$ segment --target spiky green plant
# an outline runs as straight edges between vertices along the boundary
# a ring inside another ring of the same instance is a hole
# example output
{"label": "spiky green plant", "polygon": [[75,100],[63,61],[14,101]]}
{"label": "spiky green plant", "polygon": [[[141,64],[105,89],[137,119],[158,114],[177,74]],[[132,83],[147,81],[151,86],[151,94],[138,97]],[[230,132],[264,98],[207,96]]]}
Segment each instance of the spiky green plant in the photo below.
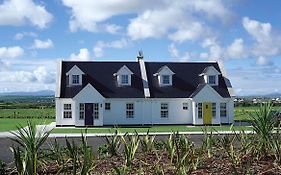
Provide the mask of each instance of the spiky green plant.
{"label": "spiky green plant", "polygon": [[214,147],[216,143],[216,139],[214,137],[213,130],[210,131],[210,133],[208,133],[206,125],[203,130],[202,128],[202,130],[204,134],[204,136],[202,140],[202,150],[206,150],[208,157],[209,158],[211,158],[213,154],[213,147]]}
{"label": "spiky green plant", "polygon": [[68,163],[69,162],[71,163],[73,167],[72,168],[72,174],[77,174],[78,165],[79,157],[79,149],[78,144],[77,146],[73,139],[72,140],[71,142],[69,141],[67,137],[65,137],[66,145],[66,153],[67,157],[69,157]]}
{"label": "spiky green plant", "polygon": [[5,173],[5,169],[6,165],[4,161],[0,160],[0,175],[4,175]]}
{"label": "spiky green plant", "polygon": [[116,129],[113,136],[106,136],[106,140],[108,147],[108,151],[111,156],[116,156],[118,155],[121,143],[121,136],[120,138],[119,133],[117,129]]}
{"label": "spiky green plant", "polygon": [[[82,132],[81,134],[82,146],[82,160],[83,158],[82,166],[80,174],[82,175],[86,175],[90,174],[94,167],[93,158],[94,158],[93,155],[92,147],[87,144],[87,139],[86,134],[85,136]],[[86,132],[87,134],[87,131]]]}
{"label": "spiky green plant", "polygon": [[33,174],[37,174],[37,169],[39,161],[38,160],[38,156],[40,147],[42,146],[47,139],[51,131],[46,131],[44,127],[41,131],[37,131],[35,123],[28,121],[26,127],[21,126],[21,125],[17,126],[17,131],[11,132],[14,136],[14,137],[9,138],[12,140],[18,144],[19,144],[20,148],[11,148],[14,154],[15,161],[19,161],[18,164],[18,168],[25,174],[29,174],[29,175]]}
{"label": "spiky green plant", "polygon": [[259,110],[256,111],[251,115],[252,119],[251,123],[253,127],[253,129],[257,136],[252,145],[253,145],[255,150],[256,150],[257,157],[260,157],[262,155],[266,156],[268,155],[272,140],[272,133],[276,124],[277,120],[272,110],[272,104],[270,103],[266,103],[264,104],[260,104]]}
{"label": "spiky green plant", "polygon": [[168,153],[169,158],[171,163],[172,163],[174,158],[176,149],[175,146],[174,141],[174,137],[175,133],[172,134],[171,133],[166,141],[166,142],[165,146]]}
{"label": "spiky green plant", "polygon": [[135,154],[139,146],[139,143],[140,141],[138,133],[137,132],[133,135],[128,135],[125,137],[123,136],[121,137],[123,145],[124,145],[125,162],[125,163],[127,167],[131,167],[133,161],[135,156]]}
{"label": "spiky green plant", "polygon": [[151,153],[154,149],[154,142],[155,136],[150,136],[149,133],[149,129],[146,134],[140,141],[142,147],[142,151],[145,153]]}

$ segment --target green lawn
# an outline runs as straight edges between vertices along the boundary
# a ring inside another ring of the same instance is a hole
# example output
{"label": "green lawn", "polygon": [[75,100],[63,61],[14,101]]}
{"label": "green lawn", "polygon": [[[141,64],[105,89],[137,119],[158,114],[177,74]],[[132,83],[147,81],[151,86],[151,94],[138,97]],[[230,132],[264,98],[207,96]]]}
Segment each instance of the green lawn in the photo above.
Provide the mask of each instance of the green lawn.
{"label": "green lawn", "polygon": [[24,117],[39,118],[43,118],[41,117],[47,118],[45,117],[51,118],[55,118],[55,109],[53,108],[47,108],[43,109],[0,109],[0,118],[20,118]]}
{"label": "green lawn", "polygon": [[[167,126],[162,126],[142,127],[135,127],[137,128],[129,127],[124,127],[118,128],[119,132],[124,133],[128,132],[132,133],[136,130],[138,133],[143,132],[147,132],[149,128],[150,132],[169,132],[173,131],[186,132],[193,132],[200,131],[204,130],[204,126],[194,126],[174,125],[171,125]],[[57,128],[52,131],[52,133],[78,133],[85,132],[85,128]],[[94,128],[88,128],[87,131],[89,133],[113,133],[115,130],[115,128],[109,127],[98,127]],[[208,126],[206,131],[230,131],[230,126]],[[246,130],[252,130],[252,128],[251,127],[239,126],[234,126],[233,130],[237,131]]]}
{"label": "green lawn", "polygon": [[[235,107],[234,110],[234,119],[235,121],[240,120],[251,120],[251,115],[260,108],[258,107],[260,106],[251,106],[249,107]],[[275,106],[277,107],[273,107],[273,110],[281,110],[281,107],[279,106]]]}
{"label": "green lawn", "polygon": [[31,119],[16,119],[4,118],[0,118],[0,132],[7,131],[15,130],[17,125],[26,126],[28,121],[28,120],[32,120],[30,121],[35,122],[36,125],[45,124],[43,123],[48,124],[55,121],[55,119],[41,119],[35,118]]}

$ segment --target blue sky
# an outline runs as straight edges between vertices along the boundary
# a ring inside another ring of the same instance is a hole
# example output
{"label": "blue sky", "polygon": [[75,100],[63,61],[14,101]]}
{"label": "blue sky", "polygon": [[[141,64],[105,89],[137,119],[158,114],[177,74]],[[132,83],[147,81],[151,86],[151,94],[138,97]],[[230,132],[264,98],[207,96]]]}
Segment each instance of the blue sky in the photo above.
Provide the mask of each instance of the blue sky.
{"label": "blue sky", "polygon": [[281,51],[281,1],[275,0],[268,2],[261,0],[214,0],[210,1],[200,0],[109,0],[102,1],[94,0],[50,0],[46,1],[36,0],[0,0],[0,92],[49,90],[55,90],[56,68],[56,62],[61,59],[68,60],[92,60],[96,61],[121,60],[135,61],[138,50],[142,50],[146,61],[218,61],[224,68],[227,76],[231,81],[237,95],[265,94],[281,92],[281,67],[280,63]]}

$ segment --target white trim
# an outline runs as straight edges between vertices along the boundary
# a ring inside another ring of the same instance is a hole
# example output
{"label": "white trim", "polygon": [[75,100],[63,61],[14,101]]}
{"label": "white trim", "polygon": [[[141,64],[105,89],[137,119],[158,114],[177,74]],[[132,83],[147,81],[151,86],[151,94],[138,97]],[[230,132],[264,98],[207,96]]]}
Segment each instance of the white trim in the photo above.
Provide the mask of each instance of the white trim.
{"label": "white trim", "polygon": [[77,73],[82,75],[85,74],[77,65],[74,65],[66,74],[66,75],[70,75],[73,70],[76,69],[77,69],[79,73]]}
{"label": "white trim", "polygon": [[57,64],[57,71],[58,69],[57,73],[56,84],[57,85],[55,97],[60,97],[61,91],[61,84],[62,70],[62,60],[59,60]]}

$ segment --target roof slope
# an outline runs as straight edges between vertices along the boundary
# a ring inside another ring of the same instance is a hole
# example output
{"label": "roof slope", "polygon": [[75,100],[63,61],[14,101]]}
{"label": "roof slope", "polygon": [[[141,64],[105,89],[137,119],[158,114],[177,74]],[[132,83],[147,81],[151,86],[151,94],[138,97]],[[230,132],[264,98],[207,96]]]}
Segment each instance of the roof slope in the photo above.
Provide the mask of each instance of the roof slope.
{"label": "roof slope", "polygon": [[[62,68],[61,91],[61,98],[71,98],[75,96],[82,89],[89,83],[94,87],[95,87],[98,92],[106,98],[140,98],[144,97],[143,92],[143,88],[140,70],[138,62],[78,62],[62,61]],[[66,74],[75,64],[86,74],[83,75],[82,86],[67,86],[66,80],[67,82]],[[117,72],[125,64],[133,73],[131,81],[132,81],[131,86],[118,87],[116,77],[112,75]]]}
{"label": "roof slope", "polygon": [[[62,64],[61,91],[61,98],[72,98],[77,94],[89,83],[106,98],[145,98],[140,69],[139,62],[79,62],[63,61]],[[221,72],[217,63],[203,62],[197,63],[187,62],[189,63],[165,62],[145,62],[145,64],[150,92],[150,98],[190,98],[194,92],[198,91],[204,82],[203,76],[198,76],[203,72],[206,67],[211,66],[215,67],[220,72]],[[83,82],[82,86],[67,86],[67,80],[66,73],[76,64],[85,74],[83,77]],[[112,75],[117,72],[124,64],[133,72],[131,86],[118,87],[116,77]],[[157,76],[153,76],[162,66],[166,66],[174,72],[172,86],[160,87],[158,83]],[[223,97],[230,97],[225,81],[221,73],[219,76],[219,86],[211,86]]]}

